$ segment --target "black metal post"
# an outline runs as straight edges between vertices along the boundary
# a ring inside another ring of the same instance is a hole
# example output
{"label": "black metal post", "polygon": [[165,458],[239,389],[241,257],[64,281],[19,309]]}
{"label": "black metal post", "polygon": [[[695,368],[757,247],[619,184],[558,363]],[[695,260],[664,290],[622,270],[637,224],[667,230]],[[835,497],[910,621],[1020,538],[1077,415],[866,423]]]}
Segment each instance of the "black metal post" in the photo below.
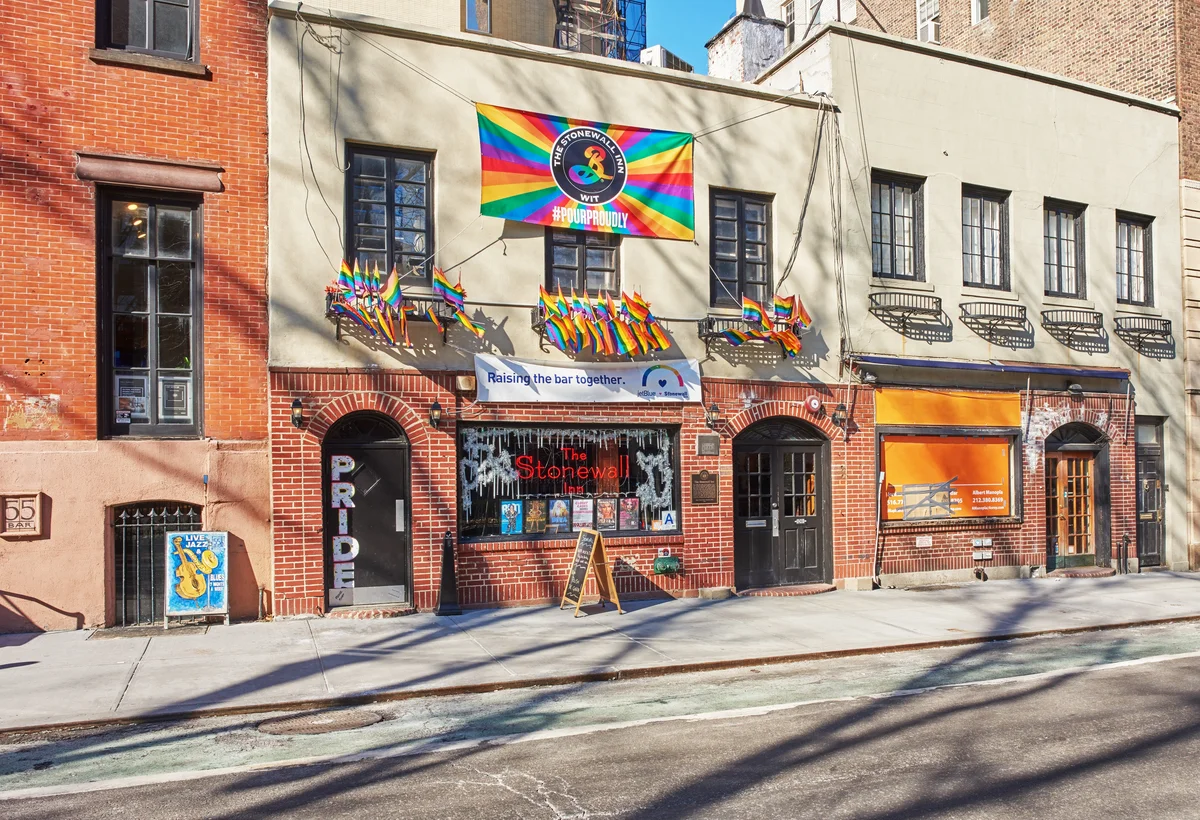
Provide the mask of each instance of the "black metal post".
{"label": "black metal post", "polygon": [[442,559],[441,576],[438,605],[435,614],[441,616],[458,615],[462,613],[458,598],[454,552],[454,537],[452,531],[448,530],[444,534],[442,546]]}

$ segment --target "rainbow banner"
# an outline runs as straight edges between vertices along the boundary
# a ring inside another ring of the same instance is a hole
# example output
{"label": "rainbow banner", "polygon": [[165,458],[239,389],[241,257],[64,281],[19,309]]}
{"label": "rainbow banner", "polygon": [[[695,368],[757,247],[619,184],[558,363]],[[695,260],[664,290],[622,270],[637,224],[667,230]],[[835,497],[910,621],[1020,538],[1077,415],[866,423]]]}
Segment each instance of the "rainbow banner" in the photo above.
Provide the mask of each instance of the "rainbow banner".
{"label": "rainbow banner", "polygon": [[482,160],[482,215],[560,228],[684,240],[694,240],[693,136],[685,133],[651,130],[565,118],[477,104]]}

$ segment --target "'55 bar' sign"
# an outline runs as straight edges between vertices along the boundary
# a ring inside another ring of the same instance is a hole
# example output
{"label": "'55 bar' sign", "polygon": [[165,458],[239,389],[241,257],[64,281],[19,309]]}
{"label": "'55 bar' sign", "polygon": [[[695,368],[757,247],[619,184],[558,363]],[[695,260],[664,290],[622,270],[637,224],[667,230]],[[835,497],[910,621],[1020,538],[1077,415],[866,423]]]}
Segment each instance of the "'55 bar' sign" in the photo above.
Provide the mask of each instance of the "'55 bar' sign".
{"label": "'55 bar' sign", "polygon": [[29,536],[38,536],[42,534],[42,493],[37,492],[29,493],[13,493],[0,495],[0,508],[4,514],[0,522],[0,536],[10,537]]}

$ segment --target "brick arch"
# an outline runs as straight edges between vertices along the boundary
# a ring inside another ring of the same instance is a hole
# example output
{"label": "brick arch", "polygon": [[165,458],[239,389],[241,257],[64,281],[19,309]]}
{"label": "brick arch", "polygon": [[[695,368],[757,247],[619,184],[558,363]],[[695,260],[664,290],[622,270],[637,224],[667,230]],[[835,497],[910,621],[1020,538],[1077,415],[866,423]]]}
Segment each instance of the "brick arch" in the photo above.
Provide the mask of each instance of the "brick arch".
{"label": "brick arch", "polygon": [[772,400],[755,406],[742,411],[731,418],[725,426],[732,439],[758,422],[774,417],[783,417],[797,420],[815,429],[829,441],[836,440],[838,428],[834,427],[828,416],[824,415],[814,417],[810,414],[801,414],[802,402]]}
{"label": "brick arch", "polygon": [[1125,396],[1110,405],[1108,395],[1102,399],[1090,397],[1082,401],[1062,402],[1049,407],[1044,407],[1040,413],[1036,410],[1030,426],[1030,438],[1042,445],[1047,437],[1068,424],[1083,424],[1090,427],[1109,440],[1126,442],[1127,436],[1124,421],[1126,410]]}
{"label": "brick arch", "polygon": [[427,421],[408,404],[390,395],[376,392],[348,392],[325,403],[306,426],[305,435],[312,438],[319,447],[329,430],[339,419],[354,412],[373,411],[387,416],[398,423],[409,440],[410,447],[426,444],[430,433]]}

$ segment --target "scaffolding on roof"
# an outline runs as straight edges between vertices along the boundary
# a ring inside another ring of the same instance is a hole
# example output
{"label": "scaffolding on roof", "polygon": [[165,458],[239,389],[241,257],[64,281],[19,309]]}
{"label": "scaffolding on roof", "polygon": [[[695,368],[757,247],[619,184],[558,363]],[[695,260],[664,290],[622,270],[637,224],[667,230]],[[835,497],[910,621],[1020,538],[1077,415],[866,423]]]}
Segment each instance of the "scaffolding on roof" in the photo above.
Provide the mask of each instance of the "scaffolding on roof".
{"label": "scaffolding on roof", "polygon": [[637,62],[647,42],[646,27],[646,0],[556,0],[557,17],[555,46],[563,49],[617,59]]}

